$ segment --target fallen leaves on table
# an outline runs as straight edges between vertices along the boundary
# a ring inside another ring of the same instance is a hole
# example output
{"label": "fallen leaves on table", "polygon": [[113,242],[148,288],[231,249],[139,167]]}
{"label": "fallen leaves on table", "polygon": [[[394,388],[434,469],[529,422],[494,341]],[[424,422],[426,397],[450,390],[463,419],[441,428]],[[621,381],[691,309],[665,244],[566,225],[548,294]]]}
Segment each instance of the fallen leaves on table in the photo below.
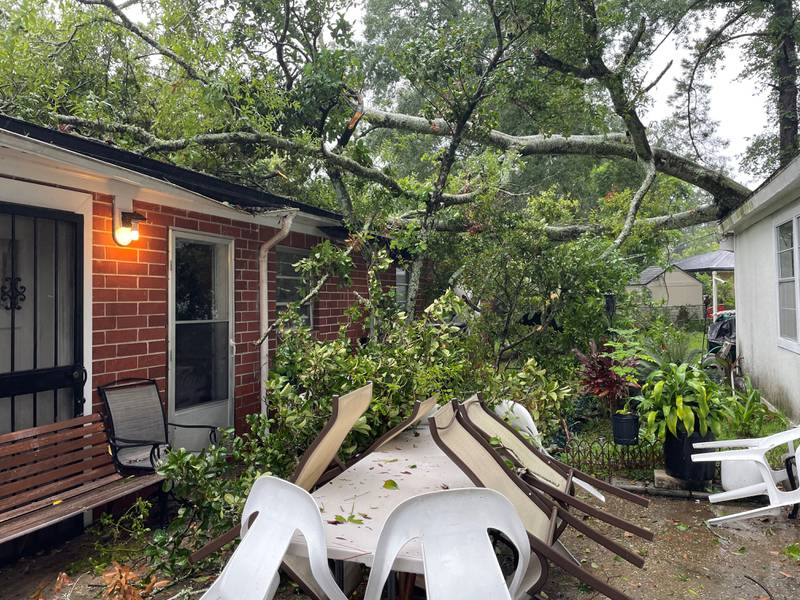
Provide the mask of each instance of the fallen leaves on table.
{"label": "fallen leaves on table", "polygon": [[395,490],[399,489],[397,482],[391,479],[389,479],[384,481],[383,488],[390,490]]}

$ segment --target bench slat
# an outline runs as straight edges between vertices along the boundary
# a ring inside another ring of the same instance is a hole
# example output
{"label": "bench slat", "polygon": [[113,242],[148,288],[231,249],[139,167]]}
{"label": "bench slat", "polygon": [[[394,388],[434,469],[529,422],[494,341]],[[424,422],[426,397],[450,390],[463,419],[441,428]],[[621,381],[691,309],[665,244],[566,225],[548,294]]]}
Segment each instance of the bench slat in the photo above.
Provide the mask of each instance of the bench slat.
{"label": "bench slat", "polygon": [[105,504],[160,482],[164,478],[157,474],[134,476],[118,480],[100,488],[95,489],[56,505],[51,505],[47,508],[33,512],[19,518],[7,522],[0,527],[0,544],[64,520],[93,508]]}
{"label": "bench slat", "polygon": [[53,423],[32,428],[25,429],[0,435],[0,445],[29,438],[35,438],[51,432],[63,430],[67,427],[74,427],[89,423],[102,422],[102,416],[96,413],[91,414],[63,421],[58,421]]}
{"label": "bench slat", "polygon": [[[56,456],[17,468],[0,472],[0,484],[5,490],[5,486],[22,478],[31,477],[37,474],[51,473],[55,479],[63,477],[64,468],[74,463],[99,456],[108,455],[108,446],[92,445],[83,447],[72,451],[65,452]],[[5,492],[0,490],[0,498]]]}
{"label": "bench slat", "polygon": [[36,488],[54,482],[65,479],[77,473],[86,472],[112,463],[111,458],[107,455],[101,455],[81,462],[65,465],[55,470],[48,470],[40,473],[12,483],[4,483],[0,489],[0,498],[7,497],[32,488]]}
{"label": "bench slat", "polygon": [[28,464],[33,463],[68,452],[72,452],[90,446],[103,446],[108,449],[107,441],[107,437],[103,431],[99,431],[92,434],[74,440],[70,440],[35,450],[31,450],[0,459],[0,471],[18,467]]}
{"label": "bench slat", "polygon": [[102,423],[90,423],[92,424],[81,425],[77,427],[66,428],[63,430],[49,433],[37,438],[28,438],[18,441],[12,441],[4,444],[0,444],[0,457],[5,457],[15,455],[20,456],[20,460],[25,460],[24,453],[44,448],[61,443],[65,441],[79,438],[94,433],[101,432],[105,433],[104,427]]}
{"label": "bench slat", "polygon": [[113,463],[107,463],[96,469],[89,471],[83,471],[72,477],[65,479],[5,498],[4,500],[0,501],[0,512],[12,509],[23,504],[56,494],[60,492],[111,474],[117,472]]}
{"label": "bench slat", "polygon": [[6,512],[0,513],[0,527],[5,522],[37,510],[46,509],[51,506],[54,502],[63,501],[122,479],[122,476],[115,472],[115,473],[106,477],[89,482],[67,491],[58,494],[58,498],[53,496],[36,501]]}

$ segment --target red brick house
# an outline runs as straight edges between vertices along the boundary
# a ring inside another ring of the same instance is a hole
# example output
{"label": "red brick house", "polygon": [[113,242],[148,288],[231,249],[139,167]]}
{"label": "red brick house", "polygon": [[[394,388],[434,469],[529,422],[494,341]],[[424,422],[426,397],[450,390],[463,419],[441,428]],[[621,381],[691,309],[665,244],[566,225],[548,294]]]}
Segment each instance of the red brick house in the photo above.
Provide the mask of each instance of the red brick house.
{"label": "red brick house", "polygon": [[[254,343],[273,320],[282,304],[297,298],[298,279],[291,266],[303,253],[326,237],[337,237],[343,230],[339,214],[174,166],[90,140],[4,117],[0,119],[0,388],[0,433],[41,425],[98,410],[97,386],[128,376],[157,379],[170,419],[242,428],[244,415],[263,409],[263,385],[275,339],[259,347]],[[307,311],[313,327],[320,337],[335,335],[354,294],[331,279]],[[363,293],[367,290],[364,264],[357,264],[352,287]]]}

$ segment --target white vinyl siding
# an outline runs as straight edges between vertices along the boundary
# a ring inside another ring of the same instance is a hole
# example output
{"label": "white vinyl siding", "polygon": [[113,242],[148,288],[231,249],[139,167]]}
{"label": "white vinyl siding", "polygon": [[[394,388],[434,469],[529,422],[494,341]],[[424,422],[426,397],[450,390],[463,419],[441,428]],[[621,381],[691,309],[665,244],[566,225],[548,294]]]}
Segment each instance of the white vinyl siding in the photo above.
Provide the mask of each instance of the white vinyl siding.
{"label": "white vinyl siding", "polygon": [[776,249],[779,335],[782,339],[796,342],[798,338],[798,282],[797,273],[798,251],[798,218],[779,224],[776,228]]}

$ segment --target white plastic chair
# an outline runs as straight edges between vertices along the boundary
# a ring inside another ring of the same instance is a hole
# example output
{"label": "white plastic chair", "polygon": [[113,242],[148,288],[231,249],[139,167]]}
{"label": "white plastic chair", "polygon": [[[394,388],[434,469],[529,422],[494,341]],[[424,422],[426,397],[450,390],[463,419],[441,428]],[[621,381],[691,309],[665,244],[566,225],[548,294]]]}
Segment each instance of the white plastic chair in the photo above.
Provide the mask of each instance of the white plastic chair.
{"label": "white plastic chair", "polygon": [[[379,600],[385,583],[400,550],[411,540],[419,539],[422,545],[426,593],[427,600],[510,600],[519,596],[521,584],[531,558],[528,536],[514,506],[499,492],[481,488],[471,488],[434,492],[414,497],[398,505],[384,523],[377,546],[364,600]],[[519,559],[511,584],[507,584],[496,558],[487,529],[496,530],[504,534],[517,550]]]}
{"label": "white plastic chair", "polygon": [[[533,443],[537,447],[549,457],[549,454],[543,445],[540,434],[532,417],[529,410],[519,403],[509,400],[502,400],[495,406],[494,411],[496,415],[500,417],[516,430],[530,438]],[[576,477],[572,481],[576,485],[592,495],[602,502],[605,502],[605,496],[594,486]]]}
{"label": "white plastic chair", "polygon": [[280,580],[278,570],[295,531],[301,531],[307,545],[310,567],[316,582],[330,600],[348,600],[337,585],[328,566],[326,542],[320,511],[311,495],[300,487],[275,477],[263,476],[257,479],[251,489],[242,514],[241,534],[242,540],[218,578],[200,600],[271,600],[276,593]]}
{"label": "white plastic chair", "polygon": [[762,477],[762,482],[730,491],[709,495],[709,502],[715,503],[761,495],[767,495],[769,499],[768,506],[710,519],[707,524],[713,525],[736,520],[759,517],[777,513],[779,508],[800,504],[800,489],[790,490],[782,490],[778,488],[779,483],[787,487],[790,480],[790,474],[787,469],[773,470],[766,458],[767,453],[782,446],[787,446],[788,452],[784,457],[785,464],[791,468],[791,461],[795,456],[795,441],[800,440],[800,427],[762,438],[702,442],[696,443],[692,446],[697,449],[732,448],[714,453],[707,452],[692,455],[693,462],[721,462],[728,461],[751,462],[757,465]]}

